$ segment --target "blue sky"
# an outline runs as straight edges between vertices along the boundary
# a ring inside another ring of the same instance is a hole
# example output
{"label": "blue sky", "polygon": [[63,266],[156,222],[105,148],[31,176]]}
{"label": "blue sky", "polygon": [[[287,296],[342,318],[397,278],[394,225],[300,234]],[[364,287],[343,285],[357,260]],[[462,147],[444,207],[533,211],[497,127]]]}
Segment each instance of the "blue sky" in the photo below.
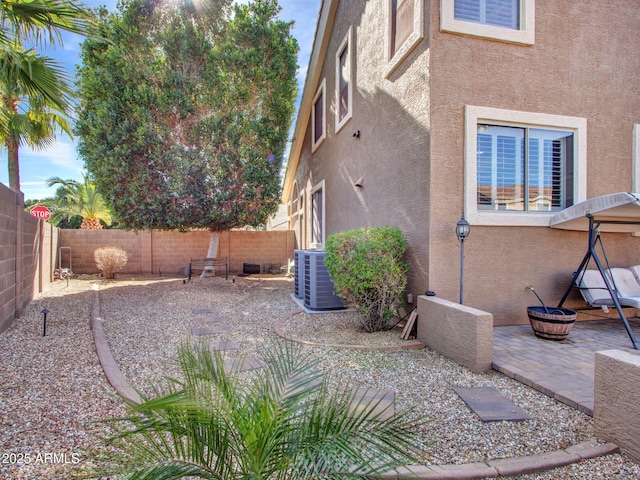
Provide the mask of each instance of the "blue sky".
{"label": "blue sky", "polygon": [[[27,199],[40,199],[54,195],[55,189],[47,187],[46,180],[53,176],[69,179],[81,180],[84,172],[84,164],[78,157],[74,141],[65,135],[60,135],[55,145],[47,150],[32,150],[26,147],[20,149],[20,171],[21,189]],[[321,0],[279,0],[282,10],[280,18],[287,21],[291,20],[295,21],[293,33],[300,46],[298,80],[300,94],[302,90],[310,55]],[[80,50],[81,37],[70,34],[64,34],[63,46],[47,53],[67,68],[73,74]],[[7,157],[6,148],[1,148],[0,153],[0,182],[8,186]],[[84,0],[84,4],[90,7],[106,6],[110,10],[114,10],[118,0]],[[239,4],[248,2],[245,0],[240,0]]]}

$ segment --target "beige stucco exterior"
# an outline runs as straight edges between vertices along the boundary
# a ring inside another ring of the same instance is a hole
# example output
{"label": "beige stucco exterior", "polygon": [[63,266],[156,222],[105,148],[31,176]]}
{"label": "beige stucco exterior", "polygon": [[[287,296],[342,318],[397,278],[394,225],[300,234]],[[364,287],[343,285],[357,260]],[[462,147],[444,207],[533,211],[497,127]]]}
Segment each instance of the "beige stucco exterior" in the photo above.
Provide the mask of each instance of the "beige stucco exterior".
{"label": "beige stucco exterior", "polygon": [[[407,259],[411,266],[409,287],[415,298],[430,289],[446,300],[458,301],[460,247],[454,231],[463,210],[471,222],[471,234],[465,245],[464,304],[493,314],[495,325],[527,322],[526,305],[538,303],[526,286],[532,285],[550,305],[559,300],[587,248],[586,233],[553,230],[544,225],[545,214],[535,227],[524,221],[483,221],[468,210],[475,202],[465,189],[465,120],[469,106],[569,119],[582,125],[577,147],[583,183],[578,191],[580,199],[640,188],[636,183],[637,127],[640,122],[640,11],[635,0],[626,0],[614,3],[568,0],[521,0],[533,17],[527,20],[533,44],[515,43],[442,31],[441,15],[449,0],[414,0],[422,30],[403,61],[388,61],[389,1],[323,1],[284,186],[283,200],[291,206],[293,198],[302,193],[303,204],[297,203],[304,220],[289,225],[296,229],[298,248],[310,247],[310,194],[320,184],[324,191],[325,235],[360,226],[394,225],[403,230],[410,245]],[[336,133],[335,106],[336,54],[350,28],[353,55],[352,118]],[[640,239],[627,234],[602,234],[612,267],[640,264]],[[326,100],[326,139],[311,152],[312,102],[323,81]],[[568,304],[584,304],[574,291]]]}

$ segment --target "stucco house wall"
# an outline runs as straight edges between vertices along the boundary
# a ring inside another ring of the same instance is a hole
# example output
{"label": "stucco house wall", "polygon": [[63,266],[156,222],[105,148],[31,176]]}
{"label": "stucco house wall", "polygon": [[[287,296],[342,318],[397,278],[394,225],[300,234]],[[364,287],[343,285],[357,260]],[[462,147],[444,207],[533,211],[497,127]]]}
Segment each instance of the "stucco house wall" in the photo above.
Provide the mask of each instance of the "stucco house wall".
{"label": "stucco house wall", "polygon": [[[446,263],[435,259],[449,258],[453,264],[459,249],[450,232],[463,209],[461,188],[468,179],[464,178],[464,118],[466,105],[584,118],[587,124],[586,167],[586,198],[621,191],[633,191],[633,126],[640,121],[640,84],[637,73],[640,69],[640,61],[636,53],[640,48],[640,10],[634,1],[617,2],[615,9],[605,2],[536,0],[535,45],[522,45],[448,33],[440,30],[440,2],[435,2],[431,15],[431,156],[433,180],[430,199],[432,220],[429,287],[448,299],[456,298],[459,280]],[[494,313],[496,325],[527,322],[525,306],[538,302],[525,287],[532,284],[548,303],[558,302],[587,248],[587,233],[562,232],[543,227],[511,226],[505,221],[501,226],[472,225],[472,233],[465,246],[465,304]],[[628,266],[640,263],[640,240],[628,234],[602,234],[612,266]],[[582,299],[574,291],[572,305],[584,306]]]}
{"label": "stucco house wall", "polygon": [[[306,128],[299,167],[295,177],[298,191],[305,190],[308,209],[312,189],[323,180],[325,191],[326,234],[362,226],[396,225],[404,231],[411,246],[406,259],[412,264],[411,279],[415,285],[426,285],[429,211],[427,207],[429,184],[427,174],[429,153],[429,99],[428,95],[429,67],[428,45],[424,41],[412,54],[413,60],[404,74],[395,74],[389,81],[379,82],[387,73],[387,65],[383,53],[384,49],[376,32],[385,29],[384,2],[339,2],[333,26],[333,33],[326,49],[327,58],[319,74],[320,82],[324,81],[327,100],[326,139],[315,152],[311,153],[311,122]],[[350,27],[352,31],[354,67],[353,116],[336,134],[335,127],[335,55]],[[305,233],[298,232],[298,246],[309,247],[309,226]],[[361,178],[362,188],[354,186]],[[300,237],[306,237],[307,242],[300,242]],[[421,86],[416,89],[416,80]]]}
{"label": "stucco house wall", "polygon": [[[587,248],[586,233],[553,230],[539,222],[535,227],[522,220],[486,219],[473,213],[476,198],[465,189],[465,182],[476,182],[465,168],[476,156],[465,149],[465,129],[469,130],[469,111],[495,109],[526,114],[533,119],[568,118],[582,128],[576,138],[579,167],[576,176],[584,179],[574,201],[619,191],[640,189],[635,163],[638,147],[634,137],[640,123],[640,57],[640,10],[634,0],[617,1],[615,9],[605,2],[535,0],[522,0],[523,14],[532,37],[516,43],[448,31],[442,20],[454,0],[414,0],[413,9],[422,13],[422,36],[404,59],[391,65],[386,56],[390,2],[327,1],[323,2],[284,187],[283,200],[290,203],[290,213],[304,212],[304,220],[294,225],[297,216],[291,215],[298,248],[310,247],[310,203],[312,190],[321,184],[325,193],[325,234],[361,226],[394,225],[402,229],[411,245],[407,259],[411,265],[409,289],[416,296],[432,289],[443,299],[458,301],[460,246],[455,236],[455,225],[464,211],[471,224],[471,235],[465,244],[464,304],[493,313],[495,325],[527,323],[526,306],[538,302],[525,287],[532,284],[548,303],[558,302]],[[339,131],[335,131],[336,88],[336,55],[350,27],[353,50],[353,92],[352,117]],[[612,266],[626,266],[640,263],[640,239],[627,234],[602,234]],[[313,99],[323,81],[325,86],[327,138],[315,149],[311,147]],[[569,305],[584,305],[575,291],[569,298]],[[303,191],[303,201],[292,204]]]}

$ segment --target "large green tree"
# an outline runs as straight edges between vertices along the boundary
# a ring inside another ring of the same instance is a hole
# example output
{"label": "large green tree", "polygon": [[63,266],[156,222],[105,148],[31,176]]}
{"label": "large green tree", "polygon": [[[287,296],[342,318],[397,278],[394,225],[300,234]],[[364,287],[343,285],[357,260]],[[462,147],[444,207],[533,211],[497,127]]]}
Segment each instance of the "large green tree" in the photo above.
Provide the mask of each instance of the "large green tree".
{"label": "large green tree", "polygon": [[52,45],[61,44],[61,34],[63,30],[81,34],[89,34],[92,24],[92,14],[76,2],[64,0],[1,0],[0,5],[0,17],[2,21],[0,32],[0,141],[7,149],[8,155],[9,187],[16,191],[20,191],[19,160],[19,148],[24,145],[45,149],[55,139],[57,127],[71,135],[68,117],[71,113],[71,103],[72,91],[70,79],[61,66],[51,58],[36,53],[35,48],[25,48],[24,44],[39,46],[46,43]]}
{"label": "large green tree", "polygon": [[86,40],[83,45],[79,82],[81,104],[76,129],[79,139],[79,151],[100,190],[104,193],[122,227],[137,229],[153,228],[166,229],[206,228],[217,232],[237,227],[262,225],[278,207],[280,184],[279,176],[296,96],[296,64],[297,44],[290,31],[293,24],[277,19],[280,8],[276,0],[257,0],[245,5],[231,5],[231,0],[189,1],[126,0],[117,12],[105,17],[101,33],[112,42],[108,44]]}

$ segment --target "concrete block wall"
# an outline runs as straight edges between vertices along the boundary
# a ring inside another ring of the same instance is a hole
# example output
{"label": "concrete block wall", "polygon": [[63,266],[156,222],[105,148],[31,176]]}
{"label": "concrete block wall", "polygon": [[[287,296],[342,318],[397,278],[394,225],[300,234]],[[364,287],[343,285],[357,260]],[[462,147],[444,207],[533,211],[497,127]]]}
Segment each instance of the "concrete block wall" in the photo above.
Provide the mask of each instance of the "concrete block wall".
{"label": "concrete block wall", "polygon": [[0,332],[4,331],[15,318],[16,306],[16,245],[17,241],[16,226],[16,194],[4,186],[0,185]]}
{"label": "concrete block wall", "polygon": [[24,212],[22,206],[19,204],[17,213],[19,228],[17,232],[17,259],[16,292],[18,303],[16,306],[16,316],[19,317],[21,312],[34,297],[38,290],[40,282],[37,276],[39,268],[39,264],[42,248],[41,242],[42,238],[42,232],[46,227],[42,226],[45,222],[29,215]]}
{"label": "concrete block wall", "polygon": [[[116,246],[122,248],[127,253],[128,261],[124,272],[131,273],[151,273],[150,266],[143,262],[142,250],[150,250],[150,232],[132,232],[117,230],[75,230],[61,229],[59,233],[59,245],[62,250],[62,267],[70,265],[73,272],[81,274],[91,274],[100,272],[95,266],[94,253],[97,248],[108,246]],[[67,246],[71,251],[71,261],[69,262],[68,256]]]}
{"label": "concrete block wall", "polygon": [[607,350],[595,353],[594,394],[594,433],[598,439],[615,443],[636,462],[640,462],[640,354],[619,350]]}
{"label": "concrete block wall", "polygon": [[493,315],[489,313],[436,297],[421,295],[418,300],[417,339],[430,348],[459,363],[474,372],[479,373],[491,370],[493,351]]}
{"label": "concrete block wall", "polygon": [[14,192],[0,183],[0,333],[7,329],[13,321],[20,316],[22,310],[27,306],[37,293],[41,292],[53,279],[53,265],[50,253],[56,249],[57,229],[51,225],[30,215],[24,211],[24,199],[22,194]]}
{"label": "concrete block wall", "polygon": [[[60,230],[59,237],[60,247],[70,247],[73,273],[90,274],[98,273],[93,256],[94,251],[99,247],[112,245],[120,247],[127,252],[128,262],[122,273],[148,273],[174,275],[187,266],[191,258],[206,258],[211,235],[209,231],[178,232],[174,231],[155,231],[133,232],[114,230]],[[243,263],[254,263],[262,266],[275,264],[285,265],[289,258],[293,258],[294,238],[294,231],[233,231],[220,233],[218,257],[228,257],[230,273],[242,273]],[[69,261],[64,256],[63,266]]]}

